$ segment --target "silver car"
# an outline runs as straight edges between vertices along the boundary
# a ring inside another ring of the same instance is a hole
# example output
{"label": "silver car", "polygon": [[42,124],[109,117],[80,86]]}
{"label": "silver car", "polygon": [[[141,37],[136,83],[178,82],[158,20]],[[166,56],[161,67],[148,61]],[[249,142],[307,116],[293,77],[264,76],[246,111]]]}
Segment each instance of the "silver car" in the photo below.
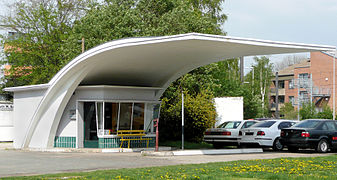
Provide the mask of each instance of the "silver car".
{"label": "silver car", "polygon": [[280,133],[282,128],[286,128],[290,127],[299,121],[291,120],[267,120],[257,123],[250,127],[240,131],[240,133],[239,142],[242,147],[252,145],[257,145],[263,147],[272,147],[275,151],[279,151],[283,149],[283,145],[279,142],[280,137]]}
{"label": "silver car", "polygon": [[228,121],[223,123],[216,128],[207,129],[204,135],[204,141],[213,145],[214,148],[220,148],[224,146],[239,146],[238,140],[239,136],[239,131],[244,128],[248,128],[259,121],[251,120],[239,120],[237,121]]}

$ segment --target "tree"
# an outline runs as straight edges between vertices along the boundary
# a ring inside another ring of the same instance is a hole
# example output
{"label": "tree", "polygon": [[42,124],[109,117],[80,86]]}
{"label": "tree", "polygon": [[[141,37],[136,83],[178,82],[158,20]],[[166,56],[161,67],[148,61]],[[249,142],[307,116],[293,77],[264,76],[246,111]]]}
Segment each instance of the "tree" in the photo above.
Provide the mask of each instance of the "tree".
{"label": "tree", "polygon": [[287,102],[288,103],[284,103],[284,106],[280,108],[280,114],[284,116],[282,117],[285,119],[297,119],[298,117],[297,118],[298,114],[298,111],[296,110],[295,109],[291,103]]}
{"label": "tree", "polygon": [[[80,53],[78,40],[85,37],[85,48],[86,50],[108,41],[129,37],[159,36],[195,32],[213,34],[225,34],[221,29],[220,24],[225,21],[226,17],[217,10],[203,11],[203,9],[207,9],[211,7],[215,9],[221,8],[220,4],[223,0],[211,1],[200,1],[172,0],[126,0],[122,1],[116,0],[107,0],[102,4],[97,4],[91,8],[83,18],[75,23],[72,35],[67,41],[66,52],[68,56],[72,59]],[[216,1],[218,3],[215,7]]]}
{"label": "tree", "polygon": [[[200,142],[206,129],[212,127],[215,123],[215,114],[216,116],[215,108],[213,100],[213,96],[211,92],[203,89],[202,91],[195,96],[191,96],[188,91],[184,91],[184,99],[185,121],[185,140],[190,141],[196,142]],[[177,140],[181,139],[181,114],[182,108],[181,103],[181,93],[177,98],[173,96],[169,100],[166,96],[162,98],[161,118],[160,127],[159,125],[160,138],[166,140]],[[172,103],[173,100],[176,103]]]}
{"label": "tree", "polygon": [[286,68],[290,66],[301,62],[302,61],[307,59],[307,57],[306,56],[294,55],[287,55],[289,56],[285,56],[282,61],[275,63],[274,67],[274,71],[276,72]]}
{"label": "tree", "polygon": [[[263,56],[261,57],[254,57],[254,58],[256,65],[253,66],[253,70],[252,71],[247,74],[245,79],[249,81],[250,86],[252,95],[252,97],[256,96],[259,97],[261,103],[261,108],[256,117],[268,117],[269,115],[268,109],[269,101],[269,96],[268,98],[272,75],[272,70],[273,66],[270,62],[269,58]],[[253,72],[254,70],[254,75],[253,77]]]}
{"label": "tree", "polygon": [[34,84],[45,83],[49,81],[52,77],[64,64],[63,60],[69,58],[64,55],[62,47],[64,43],[69,37],[72,31],[73,22],[79,19],[84,14],[84,10],[87,6],[90,0],[51,0],[47,1],[43,0],[21,0],[11,4],[12,13],[6,16],[1,17],[1,23],[5,25],[16,33],[15,37],[4,37],[5,53],[5,59],[2,59],[2,63],[12,65],[9,71],[9,75],[5,76],[6,87]]}
{"label": "tree", "polygon": [[332,119],[333,117],[333,113],[331,109],[328,105],[324,105],[323,108],[324,109],[320,112],[317,111],[315,106],[314,104],[309,102],[310,103],[305,103],[300,110],[300,115],[302,120],[307,119]]}
{"label": "tree", "polygon": [[316,114],[315,105],[311,103],[306,103],[302,105],[302,108],[301,108],[299,113],[302,120],[305,119],[310,119],[315,118]]}
{"label": "tree", "polygon": [[316,116],[316,118],[321,119],[333,119],[333,112],[329,106],[325,104],[323,107],[323,110],[322,111],[317,113]]}

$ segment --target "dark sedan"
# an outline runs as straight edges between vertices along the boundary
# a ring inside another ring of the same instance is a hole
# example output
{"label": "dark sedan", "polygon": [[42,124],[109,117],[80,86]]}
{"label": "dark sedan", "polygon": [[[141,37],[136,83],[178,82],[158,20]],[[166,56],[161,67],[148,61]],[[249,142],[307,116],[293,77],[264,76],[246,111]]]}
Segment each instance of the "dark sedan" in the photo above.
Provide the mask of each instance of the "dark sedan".
{"label": "dark sedan", "polygon": [[285,128],[281,130],[281,136],[280,141],[282,145],[287,146],[289,151],[296,152],[300,148],[308,148],[315,149],[316,151],[324,153],[331,149],[335,150],[337,147],[337,125],[336,121],[332,120],[317,120],[311,119],[313,120],[305,120],[300,122],[296,124],[290,128]]}

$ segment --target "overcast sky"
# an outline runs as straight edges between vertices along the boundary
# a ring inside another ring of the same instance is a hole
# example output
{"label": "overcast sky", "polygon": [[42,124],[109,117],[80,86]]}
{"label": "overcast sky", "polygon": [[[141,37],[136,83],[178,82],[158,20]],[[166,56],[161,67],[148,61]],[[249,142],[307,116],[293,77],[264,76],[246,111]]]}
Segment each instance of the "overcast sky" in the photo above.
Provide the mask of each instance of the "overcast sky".
{"label": "overcast sky", "polygon": [[[228,17],[228,19],[223,26],[223,28],[229,36],[234,36],[270,40],[306,43],[337,46],[337,0],[253,0],[225,0],[224,7],[224,12]],[[0,15],[4,13],[4,2],[10,2],[14,0],[0,0]],[[282,60],[284,56],[276,56],[269,56],[273,63]],[[245,67],[251,66],[253,59],[248,57],[245,61]],[[309,54],[303,54],[307,56]]]}
{"label": "overcast sky", "polygon": [[[293,42],[337,46],[337,0],[263,0],[225,0],[224,7],[224,11],[228,18],[223,27],[229,36],[234,36],[252,38],[271,40]],[[284,56],[270,56],[271,60],[274,62],[281,60]],[[250,66],[253,61],[251,58],[246,58],[245,67]]]}

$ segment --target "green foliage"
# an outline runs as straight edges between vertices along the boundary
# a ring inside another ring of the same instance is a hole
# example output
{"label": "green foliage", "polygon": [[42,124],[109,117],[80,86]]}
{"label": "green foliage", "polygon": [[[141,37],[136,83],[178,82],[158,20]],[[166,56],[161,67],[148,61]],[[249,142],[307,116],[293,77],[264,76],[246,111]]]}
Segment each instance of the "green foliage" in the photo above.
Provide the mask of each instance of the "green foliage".
{"label": "green foliage", "polygon": [[323,107],[323,111],[322,112],[318,112],[316,115],[316,118],[321,119],[333,119],[333,112],[329,106],[328,105],[324,105]]}
{"label": "green foliage", "polygon": [[5,76],[6,87],[44,83],[48,82],[57,71],[64,65],[63,60],[68,58],[63,52],[62,45],[70,36],[73,21],[79,18],[89,0],[72,1],[64,0],[39,1],[35,0],[28,0],[26,1],[17,1],[10,8],[15,12],[12,14],[7,16],[1,17],[1,23],[4,24],[17,33],[16,37],[3,37],[4,39],[3,43],[7,49],[5,52],[5,58],[1,60],[1,64],[10,64],[11,68],[9,71],[10,75]]}
{"label": "green foliage", "polygon": [[[185,140],[193,142],[200,142],[206,129],[212,127],[215,123],[215,119],[216,113],[214,104],[213,99],[213,95],[207,90],[202,90],[195,96],[191,96],[188,92],[184,92],[184,105],[185,129]],[[182,107],[181,94],[176,97],[174,96],[169,99],[165,96],[162,100],[161,117],[160,126],[160,138],[166,140],[177,140],[181,139],[181,118]],[[177,94],[180,92],[176,92]]]}
{"label": "green foliage", "polygon": [[288,102],[283,104],[285,105],[284,106],[280,108],[280,115],[283,115],[283,118],[286,119],[297,119],[298,117],[297,118],[298,114],[298,111],[296,110],[295,109],[292,104],[293,103]]}
{"label": "green foliage", "polygon": [[[245,80],[245,81],[250,83],[246,87],[250,89],[252,95],[247,97],[250,105],[250,107],[255,107],[256,105],[260,105],[260,107],[256,108],[254,108],[255,112],[255,116],[252,117],[268,117],[270,116],[270,112],[268,111],[269,99],[269,93],[271,82],[272,74],[272,70],[273,66],[270,62],[269,58],[263,56],[261,57],[254,57],[254,58],[256,65],[252,65],[252,70],[246,75]],[[252,118],[249,114],[251,114],[251,112],[247,112],[248,114],[244,116]],[[246,109],[245,112],[246,114]]]}
{"label": "green foliage", "polygon": [[[123,1],[117,0],[107,0],[102,4],[97,4],[93,6],[81,20],[75,22],[75,24],[72,35],[68,40],[65,50],[67,55],[72,59],[80,53],[80,49],[77,41],[82,38],[85,38],[85,48],[86,50],[98,45],[112,40],[130,37],[156,36],[171,35],[191,32],[195,32],[213,34],[225,34],[221,29],[220,25],[227,18],[219,10],[221,9],[220,4],[222,0],[205,2],[206,1],[166,0],[127,0]],[[207,9],[211,6],[213,10],[203,11],[203,9]],[[213,4],[218,1],[219,4]],[[72,48],[77,46],[79,48]]]}
{"label": "green foliage", "polygon": [[315,105],[311,103],[305,103],[300,110],[300,115],[302,120],[305,119],[332,119],[333,117],[333,113],[329,106],[328,105],[324,105],[321,112],[318,112],[316,109]]}
{"label": "green foliage", "polygon": [[302,105],[302,109],[301,107],[299,114],[300,112],[300,116],[302,120],[305,119],[310,119],[315,118],[316,113],[315,106],[314,104],[310,103],[306,103]]}

